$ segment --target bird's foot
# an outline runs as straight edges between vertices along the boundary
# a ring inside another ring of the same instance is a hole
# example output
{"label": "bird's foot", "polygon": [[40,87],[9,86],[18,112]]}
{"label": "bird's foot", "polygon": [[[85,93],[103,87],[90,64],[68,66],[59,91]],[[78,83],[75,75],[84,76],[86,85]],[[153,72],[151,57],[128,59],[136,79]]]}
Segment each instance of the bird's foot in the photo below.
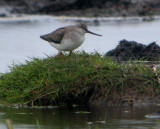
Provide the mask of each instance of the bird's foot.
{"label": "bird's foot", "polygon": [[61,59],[62,60],[63,60],[63,56],[62,52],[59,52],[58,56],[59,55]]}

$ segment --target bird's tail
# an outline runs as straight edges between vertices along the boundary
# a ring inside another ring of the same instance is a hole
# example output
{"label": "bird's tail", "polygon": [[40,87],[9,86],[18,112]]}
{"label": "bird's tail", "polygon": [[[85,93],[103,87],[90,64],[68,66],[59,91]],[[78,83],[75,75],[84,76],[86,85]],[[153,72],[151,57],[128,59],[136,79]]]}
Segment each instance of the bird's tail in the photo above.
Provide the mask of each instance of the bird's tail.
{"label": "bird's tail", "polygon": [[43,35],[41,35],[40,38],[44,40],[46,40],[45,36]]}

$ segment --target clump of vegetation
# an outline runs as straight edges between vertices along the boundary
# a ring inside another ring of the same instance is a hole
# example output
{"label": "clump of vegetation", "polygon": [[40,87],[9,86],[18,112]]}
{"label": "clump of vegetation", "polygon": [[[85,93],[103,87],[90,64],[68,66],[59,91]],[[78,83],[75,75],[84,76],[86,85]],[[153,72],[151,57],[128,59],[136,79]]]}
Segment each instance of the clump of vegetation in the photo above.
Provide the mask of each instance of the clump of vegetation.
{"label": "clump of vegetation", "polygon": [[125,99],[126,96],[130,96],[131,98],[142,95],[150,96],[154,97],[160,93],[160,85],[158,81],[157,77],[151,68],[143,66],[145,64],[132,64],[128,63],[124,65],[113,61],[107,57],[104,57],[98,53],[94,53],[88,54],[84,52],[73,54],[73,58],[69,58],[68,55],[64,55],[63,60],[59,57],[56,56],[52,57],[51,56],[44,59],[33,58],[31,61],[28,61],[24,64],[15,65],[10,68],[11,72],[6,73],[1,75],[0,84],[0,102],[2,103],[15,104],[19,103],[28,104],[34,103],[34,105],[48,105],[64,103],[71,104],[71,103],[78,104],[109,102],[118,103]]}

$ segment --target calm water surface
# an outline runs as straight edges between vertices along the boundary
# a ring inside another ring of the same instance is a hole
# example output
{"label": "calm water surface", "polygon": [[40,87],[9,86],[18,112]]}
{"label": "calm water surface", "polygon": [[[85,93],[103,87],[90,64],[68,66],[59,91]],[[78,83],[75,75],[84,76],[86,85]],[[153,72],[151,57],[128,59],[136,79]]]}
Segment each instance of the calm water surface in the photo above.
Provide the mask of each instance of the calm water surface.
{"label": "calm water surface", "polygon": [[[159,108],[157,107],[150,106],[132,107],[106,107],[100,106],[102,107],[91,107],[85,108],[75,107],[66,108],[62,107],[54,108],[46,109],[48,108],[38,108],[40,109],[33,108],[13,108],[1,107],[0,110],[0,129],[6,129],[5,120],[6,119],[11,119],[14,129],[37,129],[36,119],[37,120],[38,120],[40,124],[41,129],[96,129],[149,129],[159,129],[160,127],[160,120],[154,119],[146,119],[144,115],[149,114],[154,112]],[[82,114],[78,113],[77,112],[79,111],[86,111],[91,113]]]}
{"label": "calm water surface", "polygon": [[[45,57],[45,54],[49,55],[53,55],[57,54],[57,50],[51,47],[48,43],[44,41],[39,38],[40,35],[48,33],[62,26],[70,25],[71,24],[75,24],[74,20],[71,21],[67,20],[67,21],[62,18],[57,19],[50,17],[38,16],[38,19],[35,19],[36,15],[32,17],[26,18],[27,17],[9,19],[5,18],[0,20],[0,60],[1,58],[0,67],[0,72],[8,72],[8,66],[14,63],[22,63],[26,60],[29,60],[29,57]],[[103,54],[110,50],[114,48],[118,45],[119,41],[123,39],[132,40],[146,44],[156,41],[160,45],[160,21],[145,22],[135,21],[128,21],[115,22],[113,21],[99,22],[94,24],[94,22],[89,22],[88,24],[91,31],[98,33],[103,35],[103,37],[93,36],[95,35],[86,34],[86,39],[84,43],[81,47],[76,50],[80,50],[78,51],[84,50],[87,52],[92,52],[97,51]]]}

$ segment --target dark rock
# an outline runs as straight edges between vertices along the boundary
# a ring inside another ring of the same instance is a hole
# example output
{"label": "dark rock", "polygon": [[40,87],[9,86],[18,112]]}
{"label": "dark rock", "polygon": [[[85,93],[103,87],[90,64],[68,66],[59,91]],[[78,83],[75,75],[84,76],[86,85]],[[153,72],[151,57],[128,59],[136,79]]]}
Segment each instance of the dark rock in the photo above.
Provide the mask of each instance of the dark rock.
{"label": "dark rock", "polygon": [[108,56],[112,58],[114,60],[120,61],[137,60],[143,59],[144,60],[152,61],[156,61],[160,60],[160,46],[159,46],[154,42],[148,45],[144,45],[140,43],[134,42],[136,41],[132,41],[122,40],[116,48],[106,53],[106,56]]}
{"label": "dark rock", "polygon": [[8,16],[4,13],[2,13],[1,15],[0,13],[0,17],[4,17]]}

